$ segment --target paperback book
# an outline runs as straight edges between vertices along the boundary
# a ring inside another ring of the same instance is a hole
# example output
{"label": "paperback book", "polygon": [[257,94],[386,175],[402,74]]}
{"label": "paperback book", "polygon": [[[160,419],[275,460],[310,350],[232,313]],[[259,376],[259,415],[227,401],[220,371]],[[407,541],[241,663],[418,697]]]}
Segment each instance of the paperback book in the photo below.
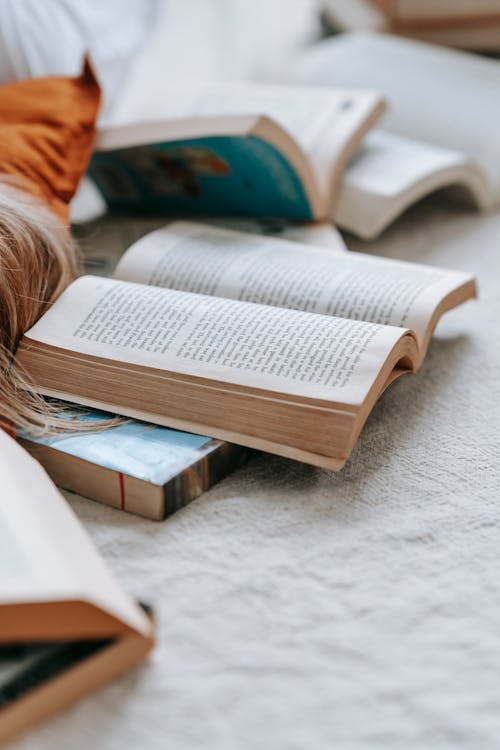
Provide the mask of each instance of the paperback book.
{"label": "paperback book", "polygon": [[475,280],[471,275],[415,264],[349,253],[195,224],[176,222],[139,240],[124,255],[111,278],[87,276],[76,280],[22,339],[16,357],[40,393],[54,397],[285,456],[334,470],[344,465],[377,398],[397,376],[420,368],[436,324],[444,313],[476,295]]}
{"label": "paperback book", "polygon": [[23,433],[18,437],[19,441],[42,465],[57,485],[99,502],[156,520],[161,520],[183,507],[243,463],[250,452],[242,447],[201,435],[176,430],[135,420],[126,420],[114,427],[99,430],[99,422],[107,421],[113,416],[108,413],[74,407],[64,415],[97,424],[94,432],[67,433],[46,437],[36,437]]}
{"label": "paperback book", "polygon": [[488,209],[500,203],[500,138],[497,123],[500,117],[500,101],[497,94],[500,87],[500,66],[498,62],[467,53],[383,34],[367,33],[348,33],[323,41],[300,58],[291,76],[302,82],[343,86],[361,86],[379,88],[387,98],[389,106],[377,129],[369,132],[343,175],[332,217],[338,226],[366,239],[374,238],[412,204],[435,191],[446,189],[451,199],[467,206]]}
{"label": "paperback book", "polygon": [[108,208],[120,211],[156,214],[203,216],[207,215],[273,217],[304,221],[325,219],[330,216],[342,171],[365,134],[383,112],[383,98],[375,91],[291,86],[209,84],[164,90],[160,101],[136,96],[133,108],[115,113],[118,122],[101,126],[89,172]]}
{"label": "paperback book", "polygon": [[149,610],[136,604],[119,586],[101,559],[67,503],[40,466],[16,441],[0,430],[0,464],[2,480],[2,501],[0,511],[0,742],[4,742],[99,687],[143,659],[154,644],[154,627]]}

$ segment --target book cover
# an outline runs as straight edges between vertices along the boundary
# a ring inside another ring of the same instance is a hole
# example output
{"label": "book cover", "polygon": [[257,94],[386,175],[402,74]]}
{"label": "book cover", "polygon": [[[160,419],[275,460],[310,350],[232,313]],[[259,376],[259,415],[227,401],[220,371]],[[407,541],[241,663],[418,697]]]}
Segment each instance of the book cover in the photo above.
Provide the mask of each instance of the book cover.
{"label": "book cover", "polygon": [[[19,436],[22,443],[42,464],[54,481],[62,487],[115,507],[159,520],[175,512],[243,463],[250,452],[240,447],[205,436],[181,431],[136,420],[126,420],[114,427],[81,433],[76,432],[46,437],[34,437],[23,432]],[[72,412],[79,420],[104,422],[112,416],[105,412],[74,408]]]}
{"label": "book cover", "polygon": [[89,169],[89,174],[97,186],[109,208],[116,210],[169,215],[212,215],[275,216],[311,221],[313,213],[300,179],[288,161],[278,149],[263,139],[255,136],[213,136],[179,141],[146,144],[94,153]]}

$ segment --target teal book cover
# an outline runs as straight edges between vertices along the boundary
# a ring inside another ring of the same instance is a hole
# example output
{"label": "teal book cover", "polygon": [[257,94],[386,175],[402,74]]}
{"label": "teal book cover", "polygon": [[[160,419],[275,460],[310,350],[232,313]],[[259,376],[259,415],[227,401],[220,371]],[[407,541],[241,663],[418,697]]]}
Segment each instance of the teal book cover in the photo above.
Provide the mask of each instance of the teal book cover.
{"label": "teal book cover", "polygon": [[89,173],[110,209],[179,216],[194,215],[210,215],[272,217],[302,220],[314,219],[308,198],[298,175],[279,149],[257,135],[240,136],[212,136],[136,146],[94,153],[89,169]]}

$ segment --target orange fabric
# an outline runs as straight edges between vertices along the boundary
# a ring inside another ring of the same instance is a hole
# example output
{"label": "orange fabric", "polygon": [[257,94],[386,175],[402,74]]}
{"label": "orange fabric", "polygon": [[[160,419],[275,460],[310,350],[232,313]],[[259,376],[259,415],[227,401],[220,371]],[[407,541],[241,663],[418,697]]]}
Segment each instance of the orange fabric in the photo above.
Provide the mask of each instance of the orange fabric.
{"label": "orange fabric", "polygon": [[100,102],[100,89],[90,63],[86,60],[81,75],[75,78],[55,76],[18,81],[0,86],[0,173],[22,177],[27,190],[46,200],[50,206],[66,224],[69,220],[68,205],[88,164],[94,140],[95,124]]}

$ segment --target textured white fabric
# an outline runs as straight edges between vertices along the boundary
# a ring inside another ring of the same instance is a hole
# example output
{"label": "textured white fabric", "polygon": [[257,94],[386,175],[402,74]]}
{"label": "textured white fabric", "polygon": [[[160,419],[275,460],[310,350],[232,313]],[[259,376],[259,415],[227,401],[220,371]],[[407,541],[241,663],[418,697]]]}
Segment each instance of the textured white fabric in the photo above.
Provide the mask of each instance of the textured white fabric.
{"label": "textured white fabric", "polygon": [[157,612],[159,644],[149,662],[14,744],[15,750],[121,750],[135,747],[144,750],[257,750],[268,749],[417,750],[497,749],[500,735],[499,689],[500,571],[499,427],[500,215],[465,214],[432,201],[412,211],[372,247],[381,254],[477,272],[482,297],[449,314],[440,325],[421,373],[401,378],[384,394],[363,431],[351,462],[338,475],[270,456],[260,456],[165,523],[149,522],[73,497],[71,503],[121,581],[134,595],[154,604]]}
{"label": "textured white fabric", "polygon": [[[500,214],[466,214],[431,200],[414,209],[370,248],[379,254],[477,272],[481,298],[449,314],[440,325],[421,373],[401,378],[384,394],[362,433],[351,462],[337,475],[263,454],[163,524],[148,522],[73,496],[70,501],[112,568],[131,593],[156,606],[159,643],[149,662],[12,745],[17,750],[327,750],[497,750],[499,742],[500,522],[499,474],[500,390]],[[367,249],[351,240],[351,247]]]}

